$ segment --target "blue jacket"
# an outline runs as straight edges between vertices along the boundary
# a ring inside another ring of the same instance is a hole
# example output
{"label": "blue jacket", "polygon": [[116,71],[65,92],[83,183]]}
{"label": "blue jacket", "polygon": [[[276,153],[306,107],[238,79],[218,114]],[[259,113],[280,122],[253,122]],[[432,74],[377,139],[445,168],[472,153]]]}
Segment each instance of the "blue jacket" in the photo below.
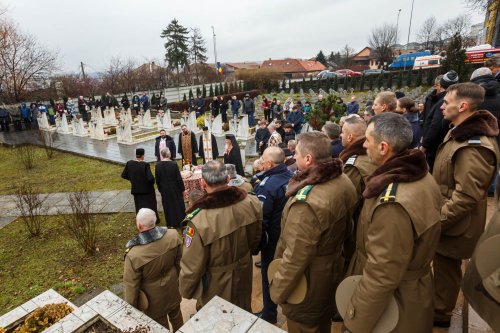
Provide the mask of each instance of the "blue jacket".
{"label": "blue jacket", "polygon": [[269,244],[276,244],[280,236],[281,230],[281,218],[283,209],[288,199],[285,195],[288,183],[293,174],[289,171],[284,163],[282,163],[258,176],[262,180],[255,189],[255,192],[263,205],[263,233],[267,232],[269,239]]}
{"label": "blue jacket", "polygon": [[21,117],[24,118],[31,118],[31,110],[27,107],[25,103],[22,103],[21,112]]}
{"label": "blue jacket", "polygon": [[302,113],[297,111],[298,112],[291,112],[288,114],[287,121],[293,125],[295,131],[298,132],[302,126],[303,120],[304,122],[304,117]]}
{"label": "blue jacket", "polygon": [[343,148],[341,139],[338,139],[331,142],[332,156],[334,158],[338,158],[344,147]]}
{"label": "blue jacket", "polygon": [[48,110],[46,106],[42,104],[38,106],[38,111],[44,113],[46,113]]}
{"label": "blue jacket", "polygon": [[239,107],[240,109],[241,104],[239,100],[231,100],[231,111],[234,113],[238,113]]}
{"label": "blue jacket", "polygon": [[347,106],[346,111],[348,115],[354,114],[358,114],[359,110],[359,104],[356,100],[355,102],[351,102],[347,104]]}
{"label": "blue jacket", "polygon": [[149,99],[147,95],[145,95],[140,98],[140,99],[142,106],[144,110],[145,111],[149,109]]}

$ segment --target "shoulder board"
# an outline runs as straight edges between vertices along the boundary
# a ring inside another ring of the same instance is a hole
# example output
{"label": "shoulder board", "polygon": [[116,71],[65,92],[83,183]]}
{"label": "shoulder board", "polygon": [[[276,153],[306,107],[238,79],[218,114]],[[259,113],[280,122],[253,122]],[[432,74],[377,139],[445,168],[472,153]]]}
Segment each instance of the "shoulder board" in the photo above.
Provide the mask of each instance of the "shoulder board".
{"label": "shoulder board", "polygon": [[186,215],[185,220],[192,220],[201,210],[201,208],[198,208],[196,209],[192,212]]}
{"label": "shoulder board", "polygon": [[355,162],[357,158],[357,155],[354,155],[348,159],[345,164],[346,165],[354,165]]}
{"label": "shoulder board", "polygon": [[468,141],[468,144],[471,145],[481,145],[481,143],[480,136],[475,136],[471,137]]}
{"label": "shoulder board", "polygon": [[259,184],[259,186],[264,186],[267,181],[269,178],[270,177],[265,177]]}
{"label": "shoulder board", "polygon": [[127,254],[128,254],[131,249],[132,248],[126,248],[125,251],[124,256],[124,260]]}
{"label": "shoulder board", "polygon": [[300,190],[298,192],[295,197],[297,201],[303,202],[306,201],[307,196],[309,192],[310,192],[313,187],[313,185],[308,185],[306,186]]}
{"label": "shoulder board", "polygon": [[385,195],[380,198],[380,203],[393,202],[396,200],[396,193],[398,185],[398,183],[390,183],[387,187],[384,194]]}
{"label": "shoulder board", "polygon": [[251,195],[257,196],[257,194],[253,191],[249,191],[248,194]]}

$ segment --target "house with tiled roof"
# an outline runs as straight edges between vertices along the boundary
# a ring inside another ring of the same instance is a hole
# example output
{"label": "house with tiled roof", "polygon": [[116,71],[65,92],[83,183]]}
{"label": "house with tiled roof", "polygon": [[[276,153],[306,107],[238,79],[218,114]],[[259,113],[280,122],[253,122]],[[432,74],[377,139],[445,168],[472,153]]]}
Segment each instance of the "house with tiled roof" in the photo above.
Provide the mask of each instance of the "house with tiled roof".
{"label": "house with tiled roof", "polygon": [[273,60],[270,59],[263,62],[260,69],[265,69],[275,71],[289,78],[294,78],[310,76],[314,76],[320,72],[327,69],[324,65],[317,61],[295,59]]}

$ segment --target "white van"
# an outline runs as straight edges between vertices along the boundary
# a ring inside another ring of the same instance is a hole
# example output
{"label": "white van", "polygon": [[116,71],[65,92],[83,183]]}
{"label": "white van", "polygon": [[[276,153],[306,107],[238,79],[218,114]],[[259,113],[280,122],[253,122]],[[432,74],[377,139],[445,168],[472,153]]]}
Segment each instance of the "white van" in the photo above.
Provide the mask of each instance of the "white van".
{"label": "white van", "polygon": [[430,55],[426,56],[416,57],[414,63],[413,70],[423,69],[430,68],[437,68],[441,66],[441,62],[443,57],[439,55]]}

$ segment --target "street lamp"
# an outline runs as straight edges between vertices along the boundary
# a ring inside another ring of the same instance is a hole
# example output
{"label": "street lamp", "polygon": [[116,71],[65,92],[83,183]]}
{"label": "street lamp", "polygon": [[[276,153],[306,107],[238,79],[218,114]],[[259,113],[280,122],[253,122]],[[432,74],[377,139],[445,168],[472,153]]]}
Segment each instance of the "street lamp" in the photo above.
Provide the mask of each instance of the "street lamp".
{"label": "street lamp", "polygon": [[398,9],[397,21],[396,28],[396,32],[395,41],[396,45],[398,41],[397,36],[398,38],[398,31],[399,19],[401,11],[401,9]]}
{"label": "street lamp", "polygon": [[214,26],[211,26],[213,33],[213,37],[214,51],[215,65],[216,71],[217,69],[217,60],[216,43],[216,35],[214,30]]}
{"label": "street lamp", "polygon": [[[408,46],[409,42],[411,29],[412,19],[413,14],[414,2],[416,0],[412,0],[412,3],[411,12],[409,26],[407,39],[407,43],[405,47],[406,50],[408,50]],[[406,70],[406,61],[404,61],[404,70]]]}

